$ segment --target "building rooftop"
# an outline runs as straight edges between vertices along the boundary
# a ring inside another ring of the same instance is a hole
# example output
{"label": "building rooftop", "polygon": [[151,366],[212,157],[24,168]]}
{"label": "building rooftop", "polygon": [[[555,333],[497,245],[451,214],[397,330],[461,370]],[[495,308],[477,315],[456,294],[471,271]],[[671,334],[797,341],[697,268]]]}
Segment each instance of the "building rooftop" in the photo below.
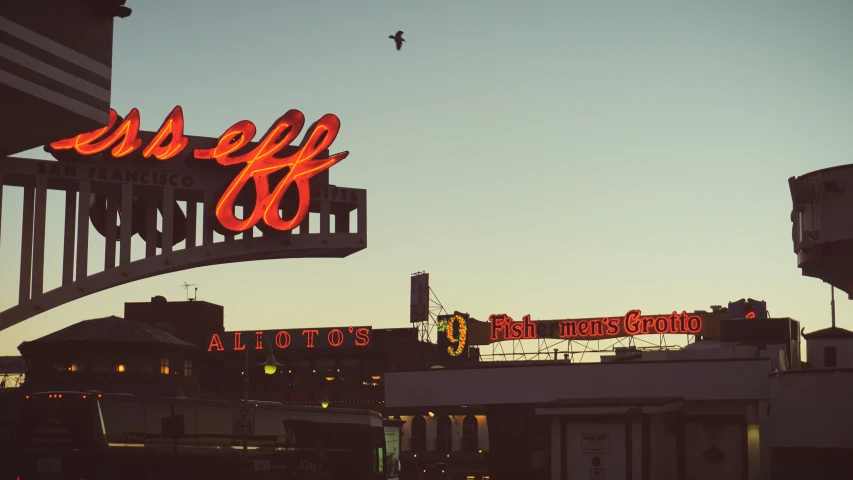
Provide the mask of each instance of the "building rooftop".
{"label": "building rooftop", "polygon": [[806,340],[815,339],[837,339],[848,338],[853,339],[853,331],[852,331],[837,327],[830,327],[823,329],[814,331],[810,333],[804,333],[803,336]]}
{"label": "building rooftop", "polygon": [[127,320],[114,316],[95,319],[85,320],[32,341],[21,344],[40,344],[60,342],[81,342],[85,341],[106,342],[144,343],[156,343],[176,346],[195,347],[192,343],[177,338],[163,331],[141,322]]}

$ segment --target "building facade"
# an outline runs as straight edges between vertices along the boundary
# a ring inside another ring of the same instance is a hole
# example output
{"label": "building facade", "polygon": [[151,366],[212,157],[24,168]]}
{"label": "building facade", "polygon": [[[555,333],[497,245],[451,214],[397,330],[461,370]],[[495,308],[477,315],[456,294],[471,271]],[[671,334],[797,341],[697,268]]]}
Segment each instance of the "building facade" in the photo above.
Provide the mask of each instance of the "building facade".
{"label": "building facade", "polygon": [[678,351],[624,352],[602,359],[601,363],[574,364],[561,360],[510,365],[488,364],[458,368],[388,373],[385,398],[389,409],[472,407],[486,414],[489,427],[489,471],[492,479],[536,478],[557,480],[578,478],[637,479],[674,479],[705,478],[736,479],[838,478],[851,470],[853,420],[847,407],[853,394],[850,368],[845,362],[853,346],[847,331],[836,328],[812,333],[809,337],[808,363],[801,363],[799,323],[790,319],[723,320],[719,340],[703,340]]}

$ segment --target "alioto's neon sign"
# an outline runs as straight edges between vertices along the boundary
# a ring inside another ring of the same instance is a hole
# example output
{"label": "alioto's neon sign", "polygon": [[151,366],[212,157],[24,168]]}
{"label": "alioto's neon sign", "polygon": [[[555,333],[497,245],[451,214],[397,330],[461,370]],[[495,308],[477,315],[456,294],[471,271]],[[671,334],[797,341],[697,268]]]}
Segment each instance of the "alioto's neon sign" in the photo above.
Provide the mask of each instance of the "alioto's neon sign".
{"label": "alioto's neon sign", "polygon": [[207,351],[236,351],[255,350],[260,351],[271,345],[278,349],[303,349],[326,348],[369,347],[372,339],[372,329],[368,327],[341,327],[337,328],[323,328],[291,330],[244,332],[239,331],[231,332],[215,333],[211,335]]}
{"label": "alioto's neon sign", "polygon": [[[306,218],[310,204],[309,180],[347,157],[348,151],[321,158],[316,158],[331,146],[340,130],[340,120],[334,114],[326,114],[310,127],[298,149],[288,155],[281,154],[297,137],[305,125],[305,116],[299,110],[290,110],[278,119],[254,147],[249,148],[257,129],[252,122],[244,120],[236,123],[222,134],[214,148],[192,150],[192,156],[198,160],[214,160],[221,166],[246,164],[222,194],[215,207],[215,216],[223,227],[234,232],[246,231],[263,222],[261,226],[283,231],[293,230]],[[165,161],[175,158],[187,148],[189,140],[184,134],[184,121],[181,106],[176,106],[162,124],[155,135],[145,146],[139,137],[140,117],[137,109],[132,109],[126,118],[120,121],[116,111],[111,109],[109,124],[100,129],[51,143],[50,148],[57,150],[73,150],[84,156],[99,155],[109,150],[113,158],[123,158],[141,149],[141,157]],[[243,219],[237,218],[234,209],[237,197],[250,181],[254,181],[255,203],[253,210]],[[288,218],[281,218],[280,209],[281,201],[292,186],[297,190],[299,199],[296,211]],[[288,171],[276,186],[270,185],[269,176],[284,169]]]}
{"label": "alioto's neon sign", "polygon": [[[494,314],[489,316],[490,341],[495,341],[542,338],[587,339],[598,339],[651,334],[701,334],[704,322],[700,316],[683,312],[679,314],[674,311],[669,315],[643,316],[640,310],[631,310],[622,317],[606,317],[594,319],[566,320],[554,322],[532,322],[529,315],[525,315],[520,323],[505,314]],[[557,332],[551,331],[556,326]]]}

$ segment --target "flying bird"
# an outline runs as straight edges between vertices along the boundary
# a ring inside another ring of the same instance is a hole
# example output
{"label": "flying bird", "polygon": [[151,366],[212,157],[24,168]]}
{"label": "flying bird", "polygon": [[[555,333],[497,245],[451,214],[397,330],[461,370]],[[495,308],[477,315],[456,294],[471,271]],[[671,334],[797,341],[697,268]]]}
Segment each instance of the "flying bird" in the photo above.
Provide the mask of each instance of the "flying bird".
{"label": "flying bird", "polygon": [[392,35],[387,38],[389,38],[395,40],[397,50],[399,51],[402,47],[402,43],[406,41],[406,40],[402,38],[402,36],[404,32],[403,31],[399,31],[394,35]]}

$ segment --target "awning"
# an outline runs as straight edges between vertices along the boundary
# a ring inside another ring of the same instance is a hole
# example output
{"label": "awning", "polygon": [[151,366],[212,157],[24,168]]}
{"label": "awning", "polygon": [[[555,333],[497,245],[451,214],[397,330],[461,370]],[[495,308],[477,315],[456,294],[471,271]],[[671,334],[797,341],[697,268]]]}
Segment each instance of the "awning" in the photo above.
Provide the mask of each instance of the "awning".
{"label": "awning", "polygon": [[680,410],[684,407],[684,399],[679,397],[639,397],[637,398],[607,398],[585,399],[558,399],[535,409],[536,415],[621,415],[635,413],[661,413]]}

